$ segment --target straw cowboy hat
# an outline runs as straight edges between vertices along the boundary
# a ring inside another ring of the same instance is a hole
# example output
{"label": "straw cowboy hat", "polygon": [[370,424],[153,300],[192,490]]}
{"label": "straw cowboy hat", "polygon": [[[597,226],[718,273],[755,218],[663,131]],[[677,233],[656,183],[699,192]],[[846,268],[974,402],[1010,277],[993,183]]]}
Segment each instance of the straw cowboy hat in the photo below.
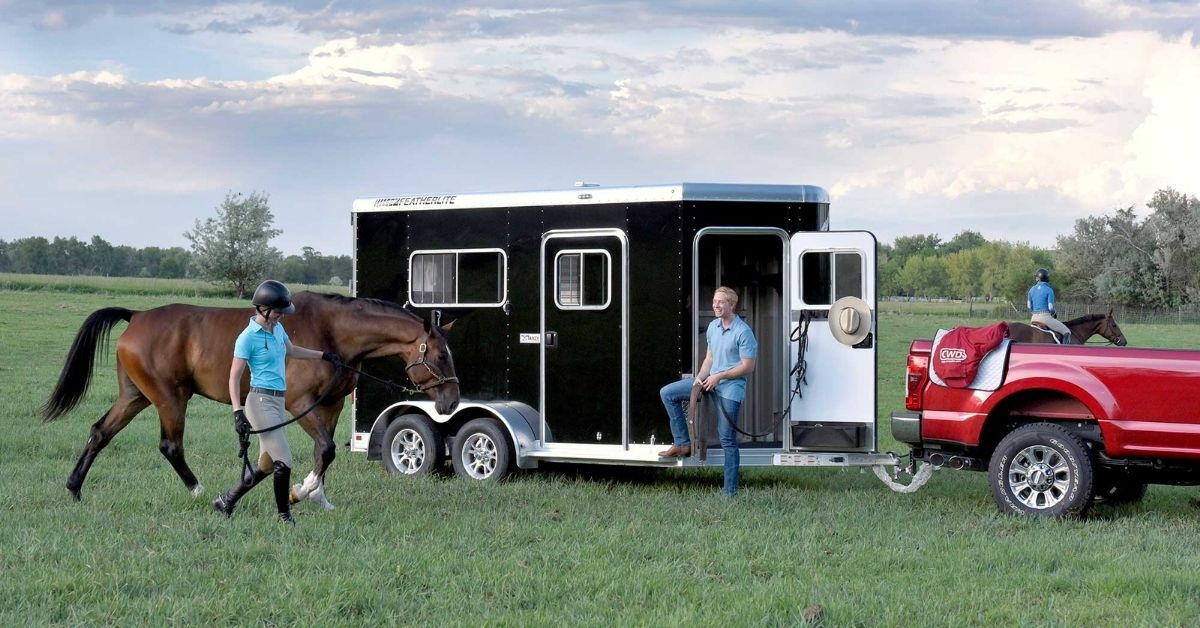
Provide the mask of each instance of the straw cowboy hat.
{"label": "straw cowboy hat", "polygon": [[859,343],[870,333],[872,321],[871,311],[866,302],[859,298],[847,296],[837,300],[829,309],[829,323],[831,331],[835,339],[844,344],[852,346]]}

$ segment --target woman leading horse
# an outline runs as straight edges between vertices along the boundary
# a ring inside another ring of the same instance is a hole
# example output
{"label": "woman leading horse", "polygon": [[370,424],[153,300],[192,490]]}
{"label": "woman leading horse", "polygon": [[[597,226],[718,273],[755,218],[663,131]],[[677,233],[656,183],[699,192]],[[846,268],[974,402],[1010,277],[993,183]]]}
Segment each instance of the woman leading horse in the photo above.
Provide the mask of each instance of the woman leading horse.
{"label": "woman leading horse", "polygon": [[[139,412],[154,404],[160,419],[160,450],[193,495],[203,494],[203,488],[184,459],[183,439],[187,402],[196,394],[230,405],[229,376],[235,339],[246,326],[247,309],[174,304],[140,312],[117,307],[100,309],[88,317],[74,339],[56,387],[42,409],[43,419],[49,421],[67,414],[81,402],[90,383],[98,347],[105,342],[113,327],[124,320],[130,324],[117,340],[116,357],[118,389],[116,402],[93,424],[88,441],[66,484],[70,493],[79,500],[84,480],[97,455]],[[288,318],[288,333],[294,344],[341,356],[348,365],[358,365],[365,359],[399,356],[411,365],[423,362],[426,368],[406,369],[407,376],[433,400],[438,413],[448,414],[458,405],[459,393],[454,367],[444,333],[452,326],[433,326],[397,304],[385,301],[301,292],[294,297],[296,312]],[[324,495],[323,478],[336,453],[332,438],[345,398],[357,384],[357,374],[322,360],[301,360],[287,369],[284,405],[293,416],[313,409],[298,422],[314,441],[314,468],[304,482],[292,488],[292,501],[307,497],[332,510]],[[260,457],[259,470],[272,464]],[[250,389],[246,376],[240,390]]]}

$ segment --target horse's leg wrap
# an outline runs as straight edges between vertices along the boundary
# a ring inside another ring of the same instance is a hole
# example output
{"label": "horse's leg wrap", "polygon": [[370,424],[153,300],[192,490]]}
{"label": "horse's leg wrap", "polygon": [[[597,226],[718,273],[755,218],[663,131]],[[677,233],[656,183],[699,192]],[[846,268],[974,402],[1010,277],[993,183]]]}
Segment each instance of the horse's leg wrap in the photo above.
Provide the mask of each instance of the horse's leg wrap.
{"label": "horse's leg wrap", "polygon": [[277,460],[274,464],[273,476],[275,498],[280,520],[285,523],[294,524],[295,523],[290,510],[290,491],[291,467]]}

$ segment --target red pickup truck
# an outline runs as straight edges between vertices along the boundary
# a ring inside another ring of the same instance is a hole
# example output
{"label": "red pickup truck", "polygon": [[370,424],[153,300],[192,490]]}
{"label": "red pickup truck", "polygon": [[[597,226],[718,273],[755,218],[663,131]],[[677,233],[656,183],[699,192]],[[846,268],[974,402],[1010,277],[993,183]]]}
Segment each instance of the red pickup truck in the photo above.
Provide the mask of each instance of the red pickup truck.
{"label": "red pickup truck", "polygon": [[897,440],[912,445],[914,458],[939,466],[987,471],[993,495],[1002,512],[1057,517],[1082,515],[1097,501],[1112,503],[1138,501],[1144,496],[1147,484],[1200,485],[1200,351],[1103,346],[1007,343],[997,350],[1002,353],[999,378],[983,389],[953,388],[938,384],[930,370],[932,340],[914,340],[907,358],[905,412],[892,413],[892,433]]}

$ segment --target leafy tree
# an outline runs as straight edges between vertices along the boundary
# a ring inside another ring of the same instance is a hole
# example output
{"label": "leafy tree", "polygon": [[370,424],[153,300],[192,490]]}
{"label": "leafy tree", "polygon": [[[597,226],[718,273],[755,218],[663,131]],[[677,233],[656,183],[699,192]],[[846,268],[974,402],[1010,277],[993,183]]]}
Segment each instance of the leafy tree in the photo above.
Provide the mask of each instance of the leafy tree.
{"label": "leafy tree", "polygon": [[46,273],[46,269],[51,268],[53,258],[50,243],[46,238],[38,236],[15,241],[12,248],[13,270],[19,273]]}
{"label": "leafy tree", "polygon": [[255,192],[245,197],[238,193],[229,193],[217,210],[217,216],[204,221],[196,220],[192,231],[183,233],[192,244],[192,260],[201,278],[218,285],[229,285],[239,298],[244,298],[247,288],[261,280],[269,270],[277,265],[282,257],[280,252],[269,245],[270,240],[282,232],[272,227],[273,215],[269,207],[267,195]]}
{"label": "leafy tree", "polygon": [[954,236],[949,242],[942,245],[941,249],[942,253],[947,255],[980,247],[988,242],[980,233],[972,230],[965,230]]}

